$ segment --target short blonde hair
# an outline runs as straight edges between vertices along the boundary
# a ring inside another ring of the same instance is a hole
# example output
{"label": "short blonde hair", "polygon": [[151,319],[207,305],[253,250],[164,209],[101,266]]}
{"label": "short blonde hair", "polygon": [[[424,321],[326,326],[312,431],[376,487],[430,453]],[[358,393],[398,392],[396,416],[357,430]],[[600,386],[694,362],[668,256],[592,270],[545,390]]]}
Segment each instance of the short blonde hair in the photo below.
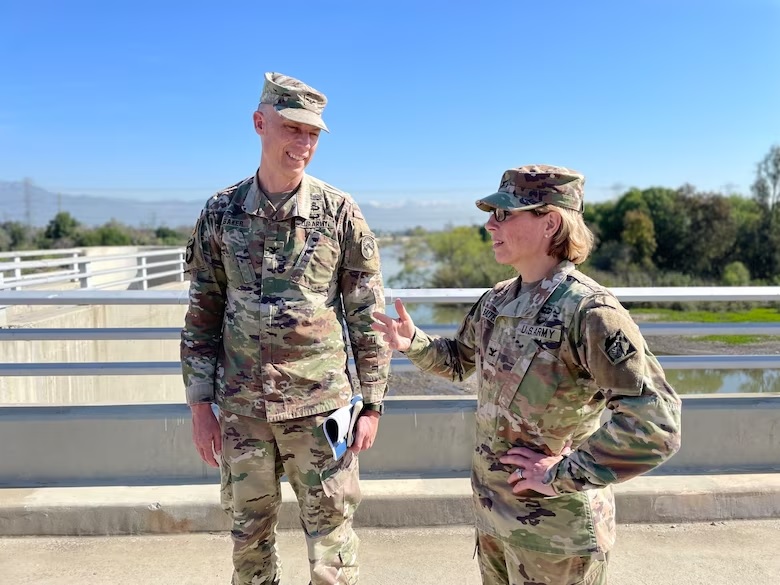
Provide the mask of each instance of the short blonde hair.
{"label": "short blonde hair", "polygon": [[551,205],[546,205],[535,210],[539,216],[554,211],[560,215],[562,221],[557,231],[553,237],[547,254],[560,260],[568,260],[577,265],[582,264],[588,257],[594,246],[595,238],[592,232],[585,223],[582,214],[578,211]]}

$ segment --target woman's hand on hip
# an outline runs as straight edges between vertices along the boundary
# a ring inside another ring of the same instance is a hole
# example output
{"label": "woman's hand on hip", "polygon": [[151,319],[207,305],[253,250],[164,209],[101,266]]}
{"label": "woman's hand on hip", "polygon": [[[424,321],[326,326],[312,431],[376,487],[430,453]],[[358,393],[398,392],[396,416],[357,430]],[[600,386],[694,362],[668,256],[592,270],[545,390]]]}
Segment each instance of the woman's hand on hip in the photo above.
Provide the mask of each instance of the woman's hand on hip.
{"label": "woman's hand on hip", "polygon": [[565,455],[572,453],[569,443],[559,455],[547,455],[525,447],[512,447],[505,454],[498,459],[504,464],[514,466],[515,470],[509,475],[507,482],[513,485],[512,492],[518,494],[528,490],[532,490],[541,494],[551,496],[558,495],[553,487],[543,481],[547,472],[561,461]]}

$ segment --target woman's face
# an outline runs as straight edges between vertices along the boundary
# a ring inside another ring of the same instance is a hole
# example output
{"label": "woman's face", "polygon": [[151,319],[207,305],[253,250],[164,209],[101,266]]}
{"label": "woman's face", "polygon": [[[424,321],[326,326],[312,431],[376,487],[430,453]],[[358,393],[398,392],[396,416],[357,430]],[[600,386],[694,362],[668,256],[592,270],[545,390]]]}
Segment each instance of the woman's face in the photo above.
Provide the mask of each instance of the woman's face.
{"label": "woman's face", "polygon": [[[501,222],[497,221],[495,209],[486,224],[486,228],[493,240],[493,249],[496,261],[502,264],[511,265],[521,274],[547,258],[551,238],[557,228],[558,223],[550,212],[539,216],[534,210],[511,212]],[[499,209],[498,216],[501,217],[502,213]]]}

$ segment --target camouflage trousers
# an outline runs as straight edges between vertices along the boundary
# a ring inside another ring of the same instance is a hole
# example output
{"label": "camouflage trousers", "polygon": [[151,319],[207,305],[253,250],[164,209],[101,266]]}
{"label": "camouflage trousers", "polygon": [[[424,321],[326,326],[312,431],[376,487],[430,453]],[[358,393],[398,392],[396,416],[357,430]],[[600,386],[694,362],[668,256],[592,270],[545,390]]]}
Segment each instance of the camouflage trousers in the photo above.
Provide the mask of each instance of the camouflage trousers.
{"label": "camouflage trousers", "polygon": [[300,508],[300,519],[307,541],[311,584],[315,585],[356,584],[358,574],[357,557],[358,539],[352,527],[352,518],[361,498],[358,480],[358,458],[348,451],[338,462],[334,460],[321,427],[325,416],[314,416],[273,423],[222,411],[220,417],[223,446],[221,462],[221,486],[222,506],[232,518],[233,561],[234,567],[232,585],[274,585],[280,583],[281,569],[276,546],[276,528],[282,500],[280,486],[281,476],[285,474],[296,495]]}
{"label": "camouflage trousers", "polygon": [[477,535],[477,548],[479,564],[483,585],[607,585],[607,560],[588,556],[571,556],[547,554],[511,546],[497,538],[478,530]]}

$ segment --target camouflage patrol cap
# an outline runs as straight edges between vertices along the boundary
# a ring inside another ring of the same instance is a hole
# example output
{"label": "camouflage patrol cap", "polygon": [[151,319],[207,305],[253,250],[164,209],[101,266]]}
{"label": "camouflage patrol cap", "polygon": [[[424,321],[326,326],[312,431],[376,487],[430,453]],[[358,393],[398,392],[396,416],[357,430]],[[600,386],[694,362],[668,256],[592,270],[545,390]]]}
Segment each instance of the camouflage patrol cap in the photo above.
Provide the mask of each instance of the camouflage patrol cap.
{"label": "camouflage patrol cap", "polygon": [[578,172],[564,167],[546,165],[528,165],[504,171],[498,192],[476,201],[477,207],[484,211],[490,211],[495,208],[499,208],[514,211],[530,210],[547,204],[582,212],[584,208],[584,188],[585,176]]}
{"label": "camouflage patrol cap", "polygon": [[296,79],[279,73],[269,72],[265,74],[265,80],[259,104],[268,104],[273,105],[276,111],[282,116],[293,121],[311,125],[319,128],[328,132],[328,128],[322,118],[322,113],[327,103],[327,99],[324,94]]}

